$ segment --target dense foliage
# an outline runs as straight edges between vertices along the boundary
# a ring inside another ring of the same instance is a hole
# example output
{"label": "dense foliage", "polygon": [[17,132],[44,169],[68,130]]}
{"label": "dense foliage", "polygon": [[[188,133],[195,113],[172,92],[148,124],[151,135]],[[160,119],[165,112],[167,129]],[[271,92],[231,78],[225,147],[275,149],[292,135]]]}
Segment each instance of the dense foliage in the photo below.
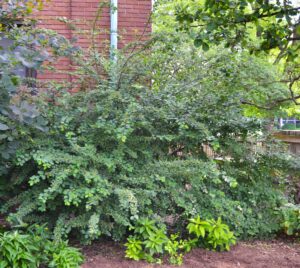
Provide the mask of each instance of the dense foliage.
{"label": "dense foliage", "polygon": [[282,227],[283,227],[286,234],[289,235],[299,236],[300,226],[300,208],[299,204],[297,205],[295,205],[291,203],[287,204],[286,204],[284,208],[282,210],[282,214],[283,218]]}
{"label": "dense foliage", "polygon": [[183,254],[188,252],[193,248],[197,246],[202,246],[210,249],[223,251],[224,250],[230,250],[230,246],[235,244],[235,237],[226,224],[222,223],[220,217],[217,221],[212,219],[207,221],[200,219],[199,214],[198,216],[189,220],[189,224],[186,227],[190,236],[188,239],[182,239],[182,234],[172,234],[168,236],[166,231],[167,229],[165,225],[156,223],[154,220],[144,219],[139,219],[131,229],[134,233],[127,239],[126,248],[126,257],[135,260],[144,260],[151,262],[162,263],[162,257],[168,255],[170,264],[179,265],[183,264]]}
{"label": "dense foliage", "polygon": [[[125,237],[132,222],[142,217],[152,217],[164,222],[177,231],[184,231],[187,219],[200,214],[206,219],[221,218],[234,232],[238,238],[269,237],[282,229],[285,216],[282,206],[294,201],[292,195],[286,193],[287,188],[291,186],[289,178],[299,175],[299,161],[286,153],[286,148],[271,137],[269,120],[276,115],[281,115],[284,111],[276,106],[266,110],[261,108],[279,97],[285,99],[290,92],[288,87],[281,83],[268,83],[281,77],[279,70],[263,58],[256,57],[243,50],[212,49],[205,53],[191,45],[184,35],[159,35],[142,46],[131,47],[126,53],[119,53],[117,64],[106,59],[93,50],[88,52],[73,47],[68,41],[52,32],[37,29],[12,27],[6,30],[8,35],[14,37],[14,42],[21,51],[9,50],[10,58],[17,59],[1,66],[4,70],[0,83],[1,104],[0,111],[0,189],[1,213],[6,214],[11,225],[22,225],[26,223],[47,223],[53,232],[56,241],[71,235],[79,237],[82,242],[88,242],[103,235],[119,240]],[[32,68],[40,68],[43,61],[53,55],[70,56],[76,68],[76,93],[69,94],[64,84],[51,83],[38,94],[34,95],[19,90],[24,81],[18,81],[13,72],[16,65],[26,66],[29,61]],[[27,47],[27,41],[17,31],[25,32],[40,50]],[[53,52],[45,58],[45,51]],[[61,261],[61,257],[56,255],[55,260]]]}
{"label": "dense foliage", "polygon": [[[47,131],[27,128],[17,150],[8,167],[8,173],[1,179],[7,187],[2,198],[7,200],[1,211],[7,213],[17,206],[17,210],[11,213],[9,218],[12,223],[33,222],[49,222],[57,240],[75,230],[86,242],[103,234],[119,239],[124,236],[131,221],[139,217],[154,214],[162,218],[172,214],[179,223],[189,216],[200,213],[206,217],[221,217],[242,237],[264,236],[269,235],[280,228],[280,220],[275,211],[286,201],[283,193],[285,172],[293,165],[293,161],[285,161],[278,151],[268,147],[267,134],[261,134],[263,120],[244,117],[245,110],[239,98],[262,99],[280,89],[272,88],[267,92],[257,87],[252,91],[244,93],[241,83],[253,86],[254,82],[258,83],[265,76],[248,76],[258,72],[257,67],[261,66],[260,72],[270,73],[269,65],[265,67],[255,63],[255,58],[245,55],[231,55],[227,52],[217,54],[205,55],[188,47],[183,47],[177,57],[172,56],[172,51],[168,52],[161,41],[152,48],[153,59],[142,54],[129,62],[120,56],[120,68],[110,64],[101,66],[109,76],[86,90],[73,94],[60,92],[60,97],[39,106],[40,115],[47,123]],[[91,77],[91,66],[85,59],[86,55],[78,55],[81,77]],[[209,145],[219,157],[215,160],[208,158],[203,148],[203,144]],[[265,143],[260,149],[252,145],[259,141]],[[244,65],[245,57],[253,61],[253,65]],[[149,82],[152,76],[154,80],[151,86]],[[11,132],[4,129],[3,134]]]}
{"label": "dense foliage", "polygon": [[149,262],[162,263],[164,256],[168,255],[170,263],[176,265],[181,265],[183,261],[183,254],[190,251],[195,243],[194,241],[180,239],[179,234],[171,234],[169,238],[166,232],[166,226],[162,224],[158,225],[154,220],[144,219],[142,218],[136,222],[136,224],[131,228],[133,231],[133,235],[129,236],[125,245],[126,247],[126,257],[137,261],[140,260],[145,260]]}
{"label": "dense foliage", "polygon": [[237,45],[255,50],[263,50],[267,51],[278,47],[286,57],[294,58],[298,57],[299,43],[293,45],[289,42],[299,40],[299,20],[300,8],[298,2],[293,0],[277,1],[272,1],[260,0],[256,1],[250,0],[228,0],[216,1],[210,0],[188,1],[167,1],[165,2],[176,2],[175,15],[180,27],[189,32],[192,28],[197,29],[197,33],[194,37],[196,46],[202,46],[206,51],[211,44],[225,44],[226,47],[234,47]]}
{"label": "dense foliage", "polygon": [[[247,51],[274,63],[281,66],[282,75],[275,81],[270,80],[269,83],[277,84],[282,83],[288,86],[290,94],[283,98],[279,96],[262,107],[267,110],[279,105],[289,103],[290,116],[295,116],[299,118],[300,90],[299,63],[300,59],[299,54],[299,27],[300,11],[299,2],[295,0],[277,1],[227,0],[218,1],[204,0],[191,1],[171,0],[161,0],[156,2],[156,11],[154,14],[155,26],[155,30],[167,32],[167,33],[176,31],[176,36],[183,32],[188,34],[196,46],[206,51],[216,46],[221,47],[228,47],[234,53],[241,51]],[[290,103],[294,103],[294,108]]]}
{"label": "dense foliage", "polygon": [[78,249],[68,246],[66,242],[55,243],[49,239],[50,234],[44,226],[31,226],[25,234],[21,231],[8,231],[0,234],[0,268],[17,268],[21,267],[28,268],[34,268],[43,266],[59,268],[78,268],[83,261],[82,255]]}

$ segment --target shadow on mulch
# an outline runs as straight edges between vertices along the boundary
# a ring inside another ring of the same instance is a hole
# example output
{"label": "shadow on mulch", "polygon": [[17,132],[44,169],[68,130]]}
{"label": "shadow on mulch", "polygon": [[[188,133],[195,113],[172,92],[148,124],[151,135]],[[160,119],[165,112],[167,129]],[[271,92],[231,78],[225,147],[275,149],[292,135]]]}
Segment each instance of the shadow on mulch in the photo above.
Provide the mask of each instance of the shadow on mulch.
{"label": "shadow on mulch", "polygon": [[[300,268],[300,243],[289,243],[278,241],[263,242],[258,241],[254,242],[241,242],[232,248],[230,252],[214,252],[201,249],[196,249],[185,255],[184,264],[180,267],[187,268]],[[82,268],[145,268],[160,267],[167,268],[176,266],[166,265],[153,265],[143,262],[137,262],[125,259],[124,256],[124,248],[119,244],[111,242],[99,242],[89,246],[84,247],[83,251],[86,257],[86,261]]]}

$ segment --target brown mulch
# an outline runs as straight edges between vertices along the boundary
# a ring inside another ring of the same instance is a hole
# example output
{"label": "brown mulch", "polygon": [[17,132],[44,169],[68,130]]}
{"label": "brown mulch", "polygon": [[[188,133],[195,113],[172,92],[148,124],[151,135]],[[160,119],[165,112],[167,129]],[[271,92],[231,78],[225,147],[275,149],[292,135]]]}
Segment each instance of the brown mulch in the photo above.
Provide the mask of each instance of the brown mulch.
{"label": "brown mulch", "polygon": [[[300,243],[286,243],[278,241],[264,242],[241,242],[232,248],[230,252],[213,252],[202,249],[196,249],[184,256],[184,264],[180,267],[187,268],[295,268],[300,267]],[[169,265],[153,265],[143,262],[137,262],[125,259],[124,256],[124,250],[120,245],[109,242],[102,242],[83,248],[86,258],[86,262],[81,268],[145,268],[160,267],[164,268],[171,267],[176,267]]]}

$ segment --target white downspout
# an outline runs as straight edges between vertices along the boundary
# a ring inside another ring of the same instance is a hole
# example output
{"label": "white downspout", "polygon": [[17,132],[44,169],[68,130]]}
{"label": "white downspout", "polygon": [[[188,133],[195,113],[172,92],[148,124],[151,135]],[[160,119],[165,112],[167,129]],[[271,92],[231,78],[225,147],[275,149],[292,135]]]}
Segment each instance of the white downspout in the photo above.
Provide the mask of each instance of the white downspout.
{"label": "white downspout", "polygon": [[111,0],[110,11],[110,22],[111,26],[110,33],[110,56],[112,60],[116,61],[116,51],[118,48],[118,9],[117,11],[118,5],[118,0]]}

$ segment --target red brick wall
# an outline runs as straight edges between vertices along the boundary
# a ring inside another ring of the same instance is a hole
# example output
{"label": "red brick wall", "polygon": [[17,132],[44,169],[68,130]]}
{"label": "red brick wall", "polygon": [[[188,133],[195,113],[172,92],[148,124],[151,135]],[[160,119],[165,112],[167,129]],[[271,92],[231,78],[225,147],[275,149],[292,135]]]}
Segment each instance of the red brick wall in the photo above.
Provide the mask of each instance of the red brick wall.
{"label": "red brick wall", "polygon": [[[55,30],[69,38],[75,35],[78,37],[78,44],[84,48],[88,48],[91,44],[91,39],[88,32],[92,27],[94,20],[98,10],[99,4],[102,0],[52,0],[45,5],[42,11],[37,14],[40,27],[51,29]],[[119,48],[120,48],[132,41],[137,40],[142,36],[143,38],[147,38],[151,31],[151,26],[149,19],[152,7],[152,0],[118,0],[118,19],[119,41]],[[108,7],[104,7],[102,11],[101,19],[97,23],[97,31],[96,43],[99,48],[106,52],[109,45],[110,35],[110,12]],[[71,77],[63,72],[71,69],[70,61],[67,59],[63,59],[58,63],[56,64],[57,70],[55,73],[46,72],[42,74],[39,74],[39,79],[47,80],[50,79],[63,80],[67,79],[70,81]],[[65,17],[75,22],[78,27],[87,32],[79,34],[71,30],[63,23],[58,21],[56,17]]]}

